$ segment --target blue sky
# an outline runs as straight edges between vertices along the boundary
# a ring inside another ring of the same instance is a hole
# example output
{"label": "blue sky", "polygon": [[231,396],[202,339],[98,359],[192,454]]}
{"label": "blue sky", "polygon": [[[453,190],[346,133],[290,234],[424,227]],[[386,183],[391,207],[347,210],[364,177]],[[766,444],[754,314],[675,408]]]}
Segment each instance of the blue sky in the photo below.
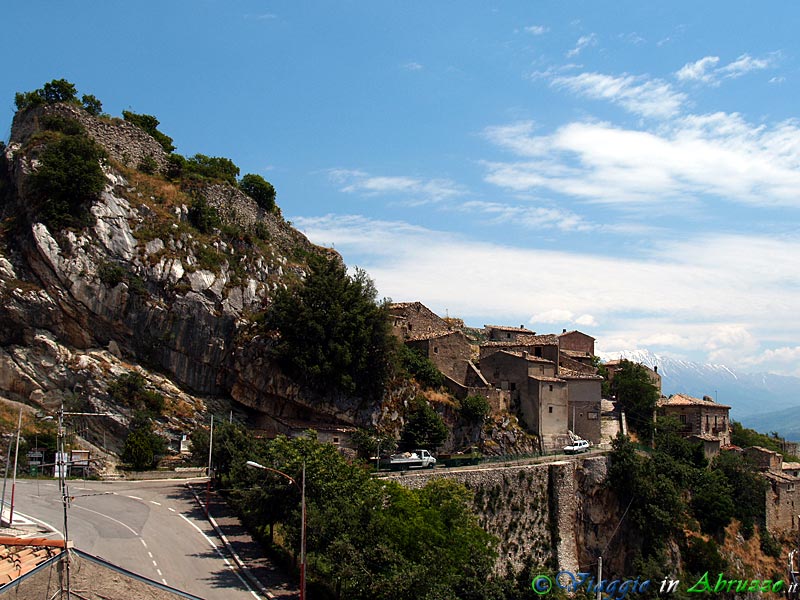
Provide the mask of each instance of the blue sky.
{"label": "blue sky", "polygon": [[350,265],[362,266],[373,276],[381,294],[398,301],[419,300],[441,314],[463,317],[468,324],[525,324],[540,333],[577,328],[597,337],[599,351],[645,348],[677,357],[722,363],[746,370],[800,375],[800,239],[797,216],[800,205],[799,6],[791,3],[448,1],[232,2],[196,0],[164,2],[28,2],[3,7],[5,62],[0,85],[0,126],[8,139],[15,95],[62,76],[101,99],[110,115],[129,109],[156,115],[183,155],[201,153],[232,158],[244,172],[260,173],[276,186],[282,212],[315,242],[336,247]]}

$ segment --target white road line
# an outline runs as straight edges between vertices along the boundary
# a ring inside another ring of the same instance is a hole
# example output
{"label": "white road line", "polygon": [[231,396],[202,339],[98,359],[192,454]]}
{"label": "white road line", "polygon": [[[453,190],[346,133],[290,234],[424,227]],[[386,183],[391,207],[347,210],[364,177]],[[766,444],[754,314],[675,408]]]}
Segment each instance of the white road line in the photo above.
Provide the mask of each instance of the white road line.
{"label": "white road line", "polygon": [[179,515],[190,525],[202,535],[216,551],[231,571],[236,574],[237,578],[243,583],[254,598],[260,599],[260,597],[252,588],[239,572],[220,551],[216,543],[210,538],[194,523],[188,519],[184,514]]}
{"label": "white road line", "polygon": [[160,569],[157,568],[156,570],[159,576],[159,577],[163,577],[163,574]]}
{"label": "white road line", "polygon": [[143,538],[139,538],[144,547],[147,548],[147,544],[145,540]]}
{"label": "white road line", "polygon": [[63,537],[62,533],[55,527],[43,521],[29,515],[18,512],[17,514],[21,515],[30,520],[39,524],[48,529],[52,532],[57,534]]}
{"label": "white road line", "polygon": [[122,522],[110,516],[87,508],[73,503],[72,508],[78,509],[99,515],[108,519],[122,526],[128,530],[132,533],[137,537],[140,537],[138,533],[133,529],[129,526]]}
{"label": "white road line", "polygon": [[176,510],[174,508],[168,507],[168,510],[172,512],[176,512]]}
{"label": "white road line", "polygon": [[131,495],[126,495],[126,497],[137,500],[142,500],[142,498],[140,497],[135,496]]}
{"label": "white road line", "polygon": [[158,566],[156,561],[154,559],[152,562],[154,567],[155,567],[157,571],[158,570]]}
{"label": "white road line", "polygon": [[166,580],[162,578],[162,582],[164,585],[168,585]]}
{"label": "white road line", "polygon": [[162,504],[158,502],[154,501],[150,500],[152,501],[148,501],[152,504],[159,506],[163,505]]}
{"label": "white road line", "polygon": [[148,556],[152,559],[154,558],[152,552],[148,551]]}

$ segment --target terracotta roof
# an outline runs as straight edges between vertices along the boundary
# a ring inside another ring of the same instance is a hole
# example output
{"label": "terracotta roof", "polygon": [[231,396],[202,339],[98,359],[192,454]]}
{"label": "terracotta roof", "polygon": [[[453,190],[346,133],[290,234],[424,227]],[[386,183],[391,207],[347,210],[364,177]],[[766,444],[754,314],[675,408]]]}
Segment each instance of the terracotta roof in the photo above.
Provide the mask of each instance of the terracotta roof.
{"label": "terracotta roof", "polygon": [[586,358],[587,356],[591,356],[591,354],[587,352],[583,351],[577,351],[564,349],[560,349],[561,353],[569,357],[580,358]]}
{"label": "terracotta roof", "polygon": [[782,470],[800,470],[800,463],[798,462],[783,462],[782,465]]}
{"label": "terracotta roof", "polygon": [[566,383],[566,381],[557,377],[551,377],[540,375],[529,375],[528,378],[538,381],[551,382]]}
{"label": "terracotta roof", "polygon": [[561,367],[559,370],[559,377],[566,379],[596,380],[602,381],[603,377],[595,374],[585,373]]}
{"label": "terracotta roof", "polygon": [[520,358],[523,358],[528,361],[532,362],[549,364],[555,366],[555,364],[553,361],[539,357],[529,354],[526,357],[522,351],[504,350],[499,350],[498,354],[502,353]]}
{"label": "terracotta roof", "polygon": [[491,341],[480,344],[480,346],[492,347],[515,346],[529,346],[558,345],[558,340],[556,336],[552,334],[547,334],[543,335],[526,335],[518,337],[516,341]]}
{"label": "terracotta roof", "polygon": [[763,474],[767,479],[771,479],[781,483],[793,483],[797,482],[797,478],[792,477],[785,475],[781,473],[777,473],[773,471],[767,471]]}
{"label": "terracotta roof", "polygon": [[502,331],[517,332],[528,333],[534,336],[535,332],[530,330],[523,326],[518,327],[495,325],[484,325],[484,329],[492,329]]}
{"label": "terracotta roof", "polygon": [[0,587],[34,570],[41,564],[61,553],[64,545],[63,541],[40,538],[0,538]]}
{"label": "terracotta roof", "polygon": [[721,408],[726,409],[730,409],[730,406],[721,404],[711,401],[696,398],[683,394],[675,394],[668,398],[661,398],[657,403],[658,407],[671,406],[700,406]]}
{"label": "terracotta roof", "polygon": [[700,433],[696,434],[689,435],[690,439],[699,439],[703,441],[719,442],[720,438],[707,433]]}
{"label": "terracotta roof", "polygon": [[436,331],[430,331],[407,337],[405,341],[419,341],[433,339],[443,337],[450,334],[457,333],[455,330],[440,330]]}

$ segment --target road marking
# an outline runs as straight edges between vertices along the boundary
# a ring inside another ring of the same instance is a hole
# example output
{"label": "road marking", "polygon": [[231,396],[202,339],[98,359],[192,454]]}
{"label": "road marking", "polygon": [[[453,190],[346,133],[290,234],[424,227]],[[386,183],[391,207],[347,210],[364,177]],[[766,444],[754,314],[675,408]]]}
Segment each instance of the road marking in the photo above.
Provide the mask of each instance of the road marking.
{"label": "road marking", "polygon": [[164,585],[168,585],[166,580],[162,578],[162,582]]}
{"label": "road marking", "polygon": [[140,497],[130,495],[126,495],[126,497],[137,500],[142,500],[142,498]]}
{"label": "road marking", "polygon": [[39,524],[48,529],[52,532],[57,534],[63,537],[60,531],[55,527],[43,521],[29,515],[24,515],[19,512],[17,514],[21,515],[30,520]]}
{"label": "road marking", "polygon": [[168,510],[172,512],[176,512],[176,510],[174,508],[168,507]]}
{"label": "road marking", "polygon": [[143,538],[139,538],[144,547],[147,548],[147,544],[145,540]]}
{"label": "road marking", "polygon": [[254,598],[259,599],[259,596],[242,576],[239,572],[220,551],[216,543],[210,538],[194,523],[188,519],[185,515],[181,514],[181,517],[204,537],[214,549],[227,566],[245,586]]}
{"label": "road marking", "polygon": [[72,507],[78,509],[99,515],[117,523],[125,528],[135,535],[137,538],[141,536],[133,529],[129,526],[122,522],[110,516],[87,508],[73,503]]}
{"label": "road marking", "polygon": [[156,561],[154,559],[152,562],[154,566],[156,569],[157,570],[158,570],[158,566]]}
{"label": "road marking", "polygon": [[153,555],[152,552],[148,551],[148,556],[152,559],[153,559]]}
{"label": "road marking", "polygon": [[152,504],[159,506],[163,505],[162,504],[158,502],[154,501],[150,500],[152,501],[148,501]]}
{"label": "road marking", "polygon": [[163,574],[160,569],[157,568],[156,570],[159,576],[159,577],[163,577]]}

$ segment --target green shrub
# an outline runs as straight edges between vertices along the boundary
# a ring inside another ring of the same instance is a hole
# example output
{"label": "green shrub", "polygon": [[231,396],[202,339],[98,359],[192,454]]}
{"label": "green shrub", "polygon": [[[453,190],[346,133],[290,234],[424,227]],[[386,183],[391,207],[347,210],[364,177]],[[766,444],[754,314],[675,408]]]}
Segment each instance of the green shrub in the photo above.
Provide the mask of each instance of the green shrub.
{"label": "green shrub", "polygon": [[418,383],[424,387],[437,389],[445,384],[445,377],[434,363],[421,352],[417,349],[403,345],[398,349],[398,354],[402,368],[417,380]]}
{"label": "green shrub", "polygon": [[102,113],[102,102],[93,95],[84,94],[81,99],[84,109],[88,113],[93,116],[100,116]]}
{"label": "green shrub", "polygon": [[140,171],[147,174],[154,174],[158,169],[158,165],[156,161],[152,155],[145,155],[141,160],[137,168]]}
{"label": "green shrub", "polygon": [[79,121],[58,115],[43,115],[40,121],[41,128],[48,131],[54,131],[62,133],[66,135],[82,135],[86,133],[84,128]]}
{"label": "green shrub", "polygon": [[463,419],[470,423],[482,423],[483,421],[490,412],[491,408],[488,400],[482,395],[477,394],[475,395],[470,395],[460,401],[460,413]]}
{"label": "green shrub", "polygon": [[49,226],[59,228],[71,226],[80,227],[89,226],[94,221],[88,209],[104,187],[106,180],[99,162],[105,155],[104,151],[88,137],[77,135],[70,135],[49,144],[41,154],[39,167],[30,175],[30,185],[41,206],[39,217]]}
{"label": "green shrub", "polygon": [[272,184],[259,175],[253,174],[245,174],[239,183],[240,189],[246,194],[255,200],[258,205],[269,212],[274,212],[275,208],[276,191]]}
{"label": "green shrub", "polygon": [[123,118],[127,121],[139,127],[154,138],[162,147],[168,153],[174,152],[175,147],[173,144],[173,139],[157,129],[160,122],[155,116],[144,114],[139,114],[129,111],[123,111]]}
{"label": "green shrub", "polygon": [[209,179],[216,179],[224,181],[232,185],[236,185],[236,178],[239,174],[239,169],[230,159],[222,157],[212,157],[201,154],[196,155],[184,161],[184,172]]}
{"label": "green shrub", "polygon": [[173,180],[177,180],[183,177],[186,163],[186,158],[179,154],[174,153],[169,155],[167,165],[166,173],[167,177]]}
{"label": "green shrub", "polygon": [[130,425],[130,432],[126,438],[121,456],[122,460],[136,470],[152,469],[166,450],[166,443],[161,437],[154,433],[150,418],[142,414],[137,414]]}
{"label": "green shrub", "polygon": [[402,432],[402,440],[405,448],[420,448],[435,449],[447,439],[448,429],[442,418],[430,405],[422,396],[415,398]]}
{"label": "green shrub", "polygon": [[107,286],[112,288],[127,279],[127,273],[126,269],[119,265],[109,262],[104,262],[99,265],[98,272],[98,276],[101,282]]}
{"label": "green shrub", "polygon": [[116,403],[139,410],[147,411],[151,413],[159,414],[163,412],[165,402],[163,397],[160,393],[145,389],[145,379],[139,373],[131,372],[118,376],[108,387],[109,398]]}
{"label": "green shrub", "polygon": [[214,229],[220,227],[221,221],[218,212],[214,207],[210,206],[204,198],[198,197],[193,202],[188,211],[188,220],[194,227],[202,233],[211,233]]}
{"label": "green shrub", "polygon": [[47,83],[41,88],[28,92],[18,92],[15,96],[15,105],[18,110],[25,110],[36,106],[61,102],[77,102],[75,85],[64,79],[58,79]]}

